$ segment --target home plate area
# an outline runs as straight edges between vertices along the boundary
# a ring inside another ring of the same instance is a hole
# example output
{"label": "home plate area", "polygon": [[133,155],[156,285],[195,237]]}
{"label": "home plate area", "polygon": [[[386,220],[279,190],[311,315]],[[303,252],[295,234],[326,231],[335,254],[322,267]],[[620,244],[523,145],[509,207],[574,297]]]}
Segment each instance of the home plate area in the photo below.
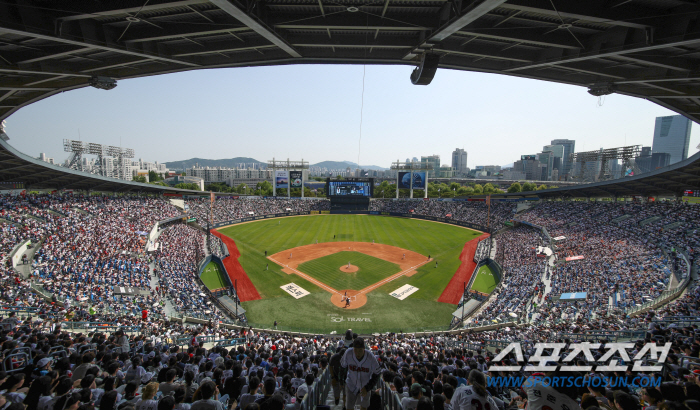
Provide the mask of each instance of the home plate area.
{"label": "home plate area", "polygon": [[[331,294],[331,303],[340,308],[347,309],[356,309],[366,305],[368,293],[402,276],[412,276],[420,266],[429,263],[432,259],[413,251],[388,245],[363,242],[329,242],[302,246],[289,249],[270,255],[268,259],[281,266],[286,273],[296,275],[314,284]],[[324,265],[322,261],[312,262],[323,257],[328,262],[332,259],[339,264],[339,259],[347,257],[341,266],[329,268],[338,264]],[[388,270],[379,275],[372,276],[375,265],[386,265]],[[293,297],[298,298],[300,289],[284,289]],[[356,285],[359,289],[343,289],[344,285]],[[300,270],[299,266],[306,263],[304,269],[308,274]],[[318,272],[306,269],[318,269]],[[401,295],[405,297],[412,292]],[[331,270],[323,270],[324,266]],[[355,259],[350,259],[354,255]],[[338,290],[335,286],[343,290]]]}

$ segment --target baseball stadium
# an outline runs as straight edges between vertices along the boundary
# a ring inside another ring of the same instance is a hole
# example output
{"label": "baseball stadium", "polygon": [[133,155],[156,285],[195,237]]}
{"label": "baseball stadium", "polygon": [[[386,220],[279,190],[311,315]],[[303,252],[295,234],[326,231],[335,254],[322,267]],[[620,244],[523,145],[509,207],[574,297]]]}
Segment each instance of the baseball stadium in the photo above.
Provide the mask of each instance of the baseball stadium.
{"label": "baseball stadium", "polygon": [[[494,190],[466,193],[469,181],[434,176],[430,163],[395,161],[385,179],[361,174],[317,182],[326,196],[305,196],[306,160],[269,161],[272,195],[208,191],[131,180],[120,165],[134,157],[133,149],[64,139],[69,166],[59,166],[19,151],[4,124],[0,128],[0,252],[3,262],[0,298],[0,410],[416,410],[656,410],[700,410],[700,286],[696,256],[700,247],[700,152],[642,170],[641,163],[659,159],[632,146],[568,153],[558,158],[572,179],[561,179],[561,186],[523,191],[508,188],[544,179],[492,180]],[[438,0],[326,1],[152,0],[80,1],[0,0],[0,121],[43,99],[89,86],[108,92],[122,82],[185,71],[298,64],[399,65],[415,67],[407,81],[425,86],[446,70],[496,74],[577,86],[597,98],[615,93],[644,99],[693,122],[700,121],[698,71],[700,4],[691,0],[578,1],[496,0],[454,1]],[[430,183],[444,184],[448,194],[429,195]],[[519,160],[541,170],[538,157]],[[89,171],[84,166],[88,155],[97,157]],[[189,174],[178,182],[197,183]]]}

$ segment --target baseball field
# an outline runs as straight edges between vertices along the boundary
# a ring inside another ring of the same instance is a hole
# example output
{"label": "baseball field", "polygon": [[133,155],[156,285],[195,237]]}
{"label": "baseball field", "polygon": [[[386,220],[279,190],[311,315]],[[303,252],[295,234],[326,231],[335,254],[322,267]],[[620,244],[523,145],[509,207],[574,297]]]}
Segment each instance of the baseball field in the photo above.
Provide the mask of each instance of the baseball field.
{"label": "baseball field", "polygon": [[[271,328],[275,320],[280,330],[290,330],[329,333],[335,331],[339,333],[351,328],[359,333],[400,332],[446,330],[456,307],[452,304],[437,301],[461,263],[459,257],[466,243],[480,236],[480,232],[452,225],[413,219],[365,215],[314,215],[265,220],[235,225],[217,230],[233,239],[240,254],[238,261],[261,297],[243,303],[249,323],[255,327]],[[406,284],[419,289],[402,300],[389,295]],[[308,293],[297,299],[281,288],[292,283]]]}

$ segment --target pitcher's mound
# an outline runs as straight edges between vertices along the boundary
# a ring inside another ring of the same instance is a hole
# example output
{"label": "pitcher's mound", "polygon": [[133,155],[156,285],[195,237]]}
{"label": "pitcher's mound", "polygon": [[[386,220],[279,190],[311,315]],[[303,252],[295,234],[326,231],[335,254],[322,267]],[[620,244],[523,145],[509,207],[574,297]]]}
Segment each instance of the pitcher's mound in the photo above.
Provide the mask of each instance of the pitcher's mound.
{"label": "pitcher's mound", "polygon": [[351,265],[344,265],[339,268],[342,272],[349,273],[353,273],[358,271],[359,269],[357,266],[353,265],[349,264]]}
{"label": "pitcher's mound", "polygon": [[[365,305],[367,302],[367,297],[364,293],[360,293],[356,290],[342,290],[337,294],[333,294],[331,297],[331,302],[338,307],[350,309],[355,309]],[[350,305],[346,307],[346,293],[349,300],[350,298]]]}

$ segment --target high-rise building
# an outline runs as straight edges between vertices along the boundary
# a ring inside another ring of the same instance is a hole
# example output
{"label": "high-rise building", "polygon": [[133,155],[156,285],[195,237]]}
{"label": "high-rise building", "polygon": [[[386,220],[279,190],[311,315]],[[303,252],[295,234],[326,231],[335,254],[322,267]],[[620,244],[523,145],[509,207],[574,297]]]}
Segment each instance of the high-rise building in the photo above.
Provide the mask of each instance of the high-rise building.
{"label": "high-rise building", "polygon": [[462,149],[456,148],[452,155],[452,167],[454,170],[456,175],[462,175],[462,176],[467,174],[467,159],[468,155],[466,151]]}
{"label": "high-rise building", "polygon": [[434,178],[438,175],[438,170],[440,167],[440,155],[432,155],[430,156],[422,156],[420,161],[422,166],[427,166],[427,164],[432,164],[433,170],[428,172],[428,176]]}
{"label": "high-rise building", "polygon": [[560,177],[568,174],[571,172],[572,162],[569,155],[575,152],[575,140],[563,139],[555,139],[551,141],[551,145],[562,145],[564,148],[562,163],[562,169],[559,173]]}
{"label": "high-rise building", "polygon": [[652,153],[666,153],[670,154],[670,163],[672,164],[687,159],[688,155],[691,127],[691,121],[687,118],[681,115],[656,117],[652,149]]}

